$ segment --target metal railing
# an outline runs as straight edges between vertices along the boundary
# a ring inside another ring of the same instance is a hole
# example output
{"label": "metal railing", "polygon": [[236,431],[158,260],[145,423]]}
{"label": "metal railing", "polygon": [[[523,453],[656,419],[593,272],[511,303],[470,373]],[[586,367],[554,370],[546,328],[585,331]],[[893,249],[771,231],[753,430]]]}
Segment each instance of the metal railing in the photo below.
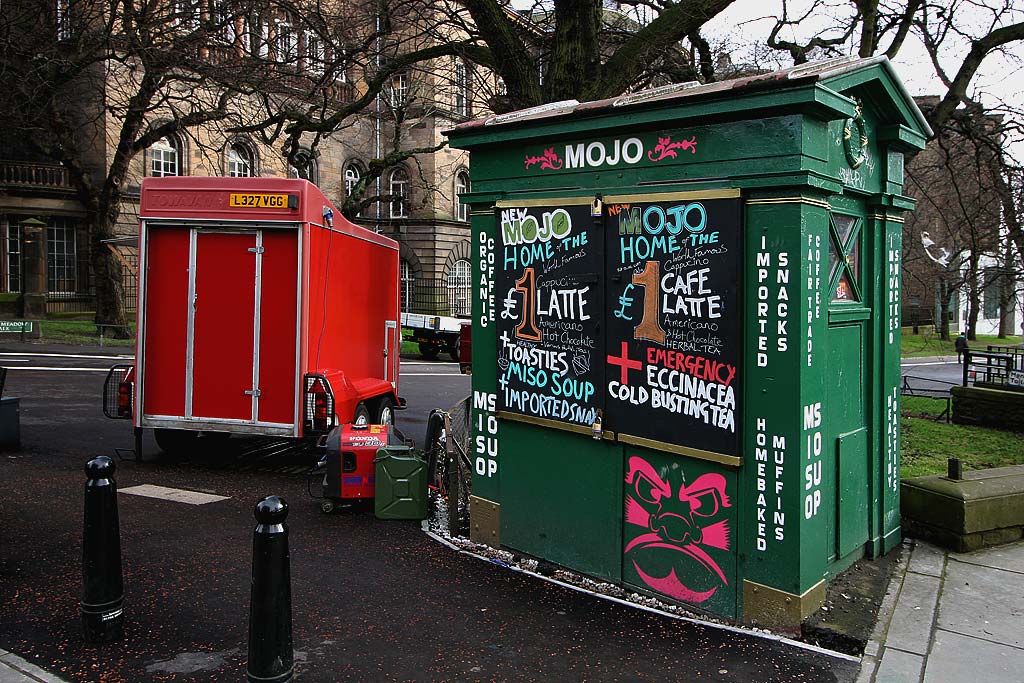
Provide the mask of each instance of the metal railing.
{"label": "metal railing", "polygon": [[86,293],[72,292],[48,292],[46,296],[46,307],[47,313],[80,313],[96,311],[96,300],[94,295]]}
{"label": "metal railing", "polygon": [[974,351],[968,350],[964,352],[962,386],[971,386],[1002,389],[1023,390],[1010,384],[1010,373],[1023,369],[1019,364],[1019,360],[1014,354],[989,351]]}
{"label": "metal railing", "polygon": [[912,397],[922,397],[945,401],[945,408],[936,419],[940,420],[944,418],[947,423],[951,421],[951,383],[947,381],[909,375],[902,376],[901,395]]}
{"label": "metal railing", "polygon": [[450,286],[444,279],[417,279],[416,280],[403,282],[401,307],[402,312],[457,317],[466,317],[471,314],[472,286]]}

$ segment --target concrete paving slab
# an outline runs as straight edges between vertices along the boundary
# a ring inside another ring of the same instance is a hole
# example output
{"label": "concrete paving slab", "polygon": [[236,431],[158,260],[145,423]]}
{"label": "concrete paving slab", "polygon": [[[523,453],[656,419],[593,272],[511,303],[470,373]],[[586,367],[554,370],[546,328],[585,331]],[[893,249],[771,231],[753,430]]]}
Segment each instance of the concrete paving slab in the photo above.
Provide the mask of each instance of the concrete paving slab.
{"label": "concrete paving slab", "polygon": [[874,679],[875,683],[918,683],[924,666],[925,658],[919,655],[905,652],[891,648],[886,648]]}
{"label": "concrete paving slab", "polygon": [[887,634],[886,646],[921,655],[927,655],[938,597],[940,578],[907,572]]}
{"label": "concrete paving slab", "polygon": [[938,627],[951,631],[1024,649],[1024,593],[1020,590],[1024,583],[1024,576],[1009,571],[964,563],[951,559],[947,566],[946,578],[939,604]]}
{"label": "concrete paving slab", "polygon": [[983,681],[987,683],[1019,683],[1024,666],[1024,650],[966,636],[939,629],[936,633],[935,643],[927,662],[924,683],[963,683],[967,681]]}
{"label": "concrete paving slab", "polygon": [[909,561],[908,571],[921,574],[937,577],[941,577],[945,564],[946,552],[936,547],[923,541],[918,541],[915,545]]}
{"label": "concrete paving slab", "polygon": [[1004,546],[986,549],[970,553],[951,553],[950,557],[958,561],[967,563],[999,568],[1024,574],[1024,541]]}
{"label": "concrete paving slab", "polygon": [[0,659],[0,683],[64,683],[61,679],[15,655],[6,652]]}

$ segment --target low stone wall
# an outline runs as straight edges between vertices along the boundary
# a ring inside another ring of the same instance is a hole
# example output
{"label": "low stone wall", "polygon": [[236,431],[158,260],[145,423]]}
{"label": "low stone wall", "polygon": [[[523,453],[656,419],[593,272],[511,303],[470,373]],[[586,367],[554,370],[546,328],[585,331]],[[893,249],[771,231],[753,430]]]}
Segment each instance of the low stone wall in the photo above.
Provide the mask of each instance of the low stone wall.
{"label": "low stone wall", "polygon": [[958,552],[967,552],[994,545],[1016,541],[1024,537],[1024,465],[966,472],[959,481],[943,476],[926,476],[904,480],[901,485],[901,509],[904,535],[925,539]]}
{"label": "low stone wall", "polygon": [[990,388],[954,386],[951,388],[952,398],[952,421],[958,424],[977,425],[1024,432],[1024,391],[1010,391]]}

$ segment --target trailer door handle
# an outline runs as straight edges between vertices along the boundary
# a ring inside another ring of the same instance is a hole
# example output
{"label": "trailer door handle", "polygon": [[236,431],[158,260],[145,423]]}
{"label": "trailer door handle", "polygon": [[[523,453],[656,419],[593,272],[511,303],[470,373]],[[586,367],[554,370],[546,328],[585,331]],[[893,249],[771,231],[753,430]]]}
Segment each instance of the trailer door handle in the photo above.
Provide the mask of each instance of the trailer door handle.
{"label": "trailer door handle", "polygon": [[261,391],[257,389],[255,390],[247,390],[243,392],[246,395],[253,396],[257,397],[257,398],[261,396]]}

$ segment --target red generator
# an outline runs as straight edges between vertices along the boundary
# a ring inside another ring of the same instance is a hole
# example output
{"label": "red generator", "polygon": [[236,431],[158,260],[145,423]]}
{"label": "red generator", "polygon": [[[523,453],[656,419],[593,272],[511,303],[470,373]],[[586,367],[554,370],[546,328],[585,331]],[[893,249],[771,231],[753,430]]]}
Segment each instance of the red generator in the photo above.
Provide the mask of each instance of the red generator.
{"label": "red generator", "polygon": [[340,423],[392,423],[394,410],[405,406],[398,393],[400,347],[398,243],[345,220],[317,187],[305,180],[276,178],[170,177],[144,179],[141,189],[139,245],[138,323],[135,365],[112,369],[103,392],[106,415],[134,420],[137,458],[143,429],[154,429],[158,445],[166,452],[187,451],[235,434],[306,438],[323,436]]}
{"label": "red generator", "polygon": [[329,514],[340,504],[351,503],[360,500],[373,500],[375,493],[375,461],[379,449],[391,445],[404,445],[404,439],[389,425],[363,425],[345,424],[331,432],[326,441],[326,453],[322,462],[326,469],[323,473],[321,510]]}

